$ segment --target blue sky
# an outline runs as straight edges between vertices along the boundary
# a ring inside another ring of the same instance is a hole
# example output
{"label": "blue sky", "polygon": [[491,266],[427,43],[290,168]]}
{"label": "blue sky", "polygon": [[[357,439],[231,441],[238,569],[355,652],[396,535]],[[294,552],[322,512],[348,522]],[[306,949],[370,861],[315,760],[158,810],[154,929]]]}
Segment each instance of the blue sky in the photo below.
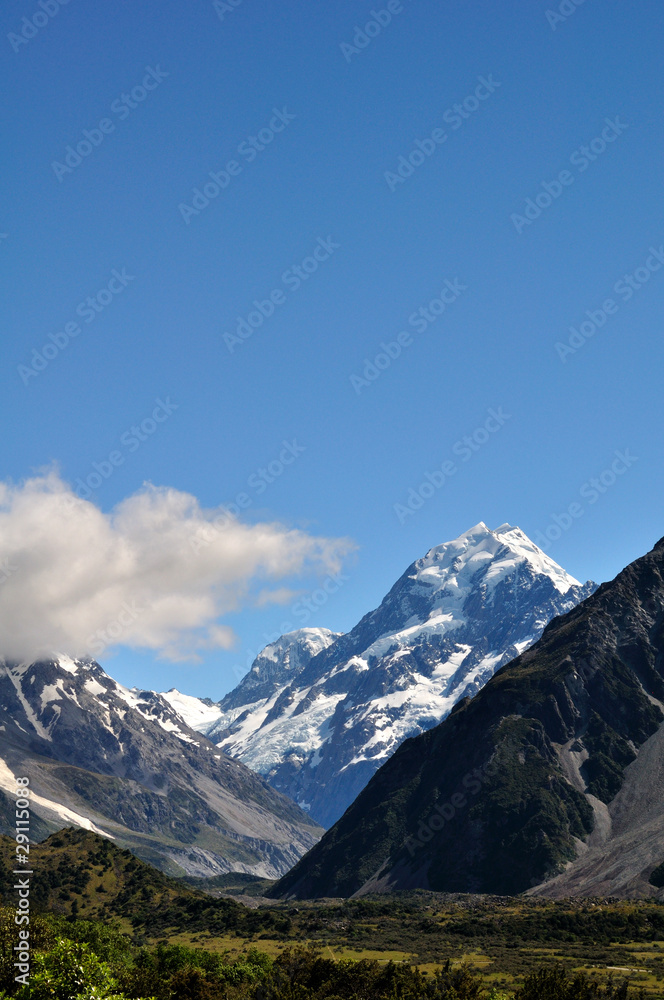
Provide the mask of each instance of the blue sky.
{"label": "blue sky", "polygon": [[[413,559],[477,522],[517,524],[537,541],[549,533],[549,553],[578,579],[606,580],[662,537],[662,307],[664,303],[664,205],[661,195],[662,131],[661,8],[651,0],[632,8],[615,1],[560,5],[538,0],[499,7],[494,3],[442,4],[424,0],[340,5],[192,2],[119,2],[107,9],[71,2],[41,16],[37,0],[7,0],[1,16],[5,130],[0,249],[4,290],[2,479],[16,484],[54,462],[67,482],[85,480],[116,451],[122,459],[90,498],[106,513],[149,482],[191,494],[207,509],[246,497],[242,518],[251,524],[277,521],[326,538],[350,537],[356,544],[336,590],[311,574],[289,580],[289,589],[319,596],[314,612],[295,616],[292,594],[282,605],[250,606],[222,618],[237,634],[236,647],[206,652],[198,664],[172,662],[147,649],[120,647],[100,659],[123,683],[218,697],[235,684],[254,653],[287,622],[346,630],[376,604]],[[163,422],[149,422],[158,399],[172,407]],[[130,430],[148,420],[142,441]]]}

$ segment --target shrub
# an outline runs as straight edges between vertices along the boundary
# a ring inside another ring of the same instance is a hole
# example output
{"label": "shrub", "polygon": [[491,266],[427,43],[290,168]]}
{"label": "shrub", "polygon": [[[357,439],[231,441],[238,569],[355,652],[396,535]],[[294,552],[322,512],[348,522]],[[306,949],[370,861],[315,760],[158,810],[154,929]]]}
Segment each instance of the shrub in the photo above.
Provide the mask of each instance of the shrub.
{"label": "shrub", "polygon": [[18,995],[21,1000],[84,1000],[126,1000],[123,994],[118,994],[117,983],[111,974],[110,968],[93,953],[86,944],[80,944],[59,938],[48,953],[37,953],[33,956],[30,986],[21,989]]}

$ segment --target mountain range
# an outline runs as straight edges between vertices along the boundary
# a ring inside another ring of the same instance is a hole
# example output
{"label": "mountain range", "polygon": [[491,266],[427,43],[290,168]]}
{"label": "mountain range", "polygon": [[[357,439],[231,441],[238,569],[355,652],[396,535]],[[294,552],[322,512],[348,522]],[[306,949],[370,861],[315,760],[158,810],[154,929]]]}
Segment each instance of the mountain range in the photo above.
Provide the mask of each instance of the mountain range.
{"label": "mountain range", "polygon": [[[78,826],[102,834],[172,874],[206,876],[237,870],[270,878],[283,874],[318,838],[323,831],[300,809],[240,762],[232,759],[198,732],[193,731],[162,696],[149,691],[129,690],[115,681],[94,660],[75,660],[63,655],[34,663],[0,662],[0,789],[15,789],[15,776],[29,775],[32,796],[32,837],[37,840],[64,826]],[[15,826],[13,802],[0,790],[0,833],[10,833]]]}
{"label": "mountain range", "polygon": [[474,696],[499,669],[535,642],[551,619],[571,609],[596,589],[591,580],[582,586],[528,539],[521,529],[505,524],[492,531],[482,522],[450,542],[436,546],[408,567],[376,609],[365,615],[347,635],[323,629],[300,629],[265,647],[239,685],[219,703],[192,698],[173,690],[162,695],[178,713],[226,752],[263,776],[272,786],[298,803],[317,823],[329,828],[346,810],[378,769],[406,739],[431,729],[446,717],[460,699]]}
{"label": "mountain range", "polygon": [[[173,691],[161,694],[117,684],[95,661],[60,655],[34,663],[0,662],[0,789],[11,789],[16,774],[29,773],[33,790],[33,833],[37,839],[70,824],[101,833],[168,872],[206,877],[234,870],[267,878],[282,877],[348,809],[376,772],[407,741],[438,726],[460,702],[476,696],[496,672],[537,641],[549,620],[575,607],[597,588],[591,581],[583,586],[540,550],[518,529],[505,524],[492,531],[482,522],[452,541],[435,547],[409,566],[380,604],[345,635],[321,628],[297,630],[266,646],[238,686],[218,703]],[[12,803],[0,790],[0,832],[12,829]]]}
{"label": "mountain range", "polygon": [[437,891],[512,894],[526,892],[555,898],[570,896],[664,897],[664,538],[650,551],[572,610],[550,622],[538,642],[501,669],[473,698],[463,698],[441,725],[403,743],[326,835],[272,890],[277,897],[347,896],[423,887]]}

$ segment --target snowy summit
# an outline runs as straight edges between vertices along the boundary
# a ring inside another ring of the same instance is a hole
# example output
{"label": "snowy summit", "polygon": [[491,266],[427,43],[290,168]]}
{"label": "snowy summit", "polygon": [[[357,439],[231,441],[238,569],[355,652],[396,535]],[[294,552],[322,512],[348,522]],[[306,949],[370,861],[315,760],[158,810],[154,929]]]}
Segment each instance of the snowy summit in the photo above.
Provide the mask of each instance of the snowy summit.
{"label": "snowy summit", "polygon": [[400,742],[440,723],[460,698],[475,694],[498,669],[537,640],[550,619],[571,609],[596,589],[592,581],[582,585],[545,554],[519,528],[504,524],[492,532],[482,521],[452,541],[434,547],[407,569],[376,610],[365,616],[347,636],[311,629],[298,630],[265,648],[239,686],[219,703],[217,720],[208,725],[191,723],[226,751],[266,777],[275,788],[291,796],[325,827],[336,820]]}

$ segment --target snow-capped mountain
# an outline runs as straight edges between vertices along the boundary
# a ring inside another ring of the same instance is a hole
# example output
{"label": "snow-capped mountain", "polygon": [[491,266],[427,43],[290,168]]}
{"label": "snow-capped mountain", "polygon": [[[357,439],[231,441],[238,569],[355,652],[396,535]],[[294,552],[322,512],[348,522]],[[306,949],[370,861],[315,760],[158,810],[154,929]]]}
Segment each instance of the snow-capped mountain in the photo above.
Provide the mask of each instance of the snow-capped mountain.
{"label": "snow-capped mountain", "polygon": [[174,711],[190,728],[201,733],[206,733],[221,717],[220,705],[207,698],[200,698],[182,693],[174,687],[160,696],[169,704]]}
{"label": "snow-capped mountain", "polygon": [[580,897],[664,898],[664,621],[664,538],[647,554],[636,560],[577,607],[550,624],[538,642],[493,677],[476,697],[458,706],[439,726],[403,744],[378,772],[339,821],[297,865],[268,892],[276,898],[343,897],[421,889],[444,893],[526,894],[557,899]]}
{"label": "snow-capped mountain", "polygon": [[516,528],[504,523],[493,532],[482,522],[452,541],[434,548],[408,568],[376,610],[366,615],[348,635],[320,635],[321,649],[307,660],[297,652],[316,630],[302,630],[283,637],[260,654],[247,678],[219,704],[220,717],[204,730],[212,741],[265,777],[273,787],[291,797],[318,822],[327,827],[338,819],[380,766],[404,740],[438,724],[461,698],[474,695],[501,667],[535,642],[552,618],[571,609],[596,589],[591,581],[582,586]]}
{"label": "snow-capped mountain", "polygon": [[264,648],[254,661],[251,668],[236,687],[217,703],[183,694],[174,688],[161,695],[186,722],[193,729],[206,734],[215,731],[219,722],[226,719],[229,712],[261,701],[265,702],[289,685],[314,656],[332,644],[341,634],[322,628],[303,628],[282,636]]}
{"label": "snow-capped mountain", "polygon": [[[149,691],[130,690],[113,680],[95,661],[61,657],[30,664],[0,663],[0,790],[14,789],[16,776],[29,776],[34,823],[43,834],[73,824],[104,834],[160,867],[201,876],[236,870],[272,877],[287,870],[316,840],[321,832],[306,814],[237,760],[233,760],[198,732],[194,731],[163,696]],[[0,793],[0,827],[7,811],[7,798]]]}

